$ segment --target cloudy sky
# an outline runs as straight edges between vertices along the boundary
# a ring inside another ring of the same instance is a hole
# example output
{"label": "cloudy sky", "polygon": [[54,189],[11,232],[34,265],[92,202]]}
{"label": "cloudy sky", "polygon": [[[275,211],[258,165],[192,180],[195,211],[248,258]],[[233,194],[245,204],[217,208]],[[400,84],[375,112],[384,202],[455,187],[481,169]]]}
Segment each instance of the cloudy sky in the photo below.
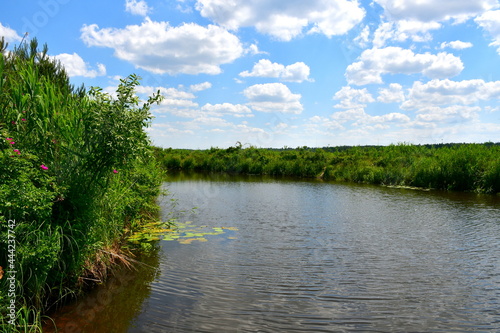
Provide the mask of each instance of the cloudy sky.
{"label": "cloudy sky", "polygon": [[500,4],[498,0],[352,0],[124,0],[88,1],[67,0],[9,1],[3,0],[0,13],[0,32],[12,46],[21,41],[26,32],[49,46],[49,53],[64,64],[74,83],[100,87],[113,92],[120,79],[134,72],[143,78],[138,93],[143,99],[159,89],[166,99],[152,110],[155,118],[149,131],[154,144],[165,147],[184,148],[228,147],[238,142],[259,147],[363,145],[368,144],[466,142],[500,141]]}

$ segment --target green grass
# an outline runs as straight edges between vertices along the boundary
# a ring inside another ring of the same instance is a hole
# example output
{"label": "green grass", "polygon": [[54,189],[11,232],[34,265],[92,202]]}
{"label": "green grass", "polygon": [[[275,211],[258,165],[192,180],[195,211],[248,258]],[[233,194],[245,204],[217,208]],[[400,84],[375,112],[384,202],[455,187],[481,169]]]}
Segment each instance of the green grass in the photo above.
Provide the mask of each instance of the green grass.
{"label": "green grass", "polygon": [[[107,268],[113,263],[113,253],[120,253],[120,244],[127,232],[156,217],[158,209],[154,201],[158,195],[161,175],[152,153],[151,144],[145,130],[151,121],[150,106],[162,99],[155,94],[145,103],[140,102],[134,91],[140,80],[134,74],[120,81],[116,99],[94,87],[88,89],[72,86],[63,67],[47,56],[47,46],[40,49],[35,39],[6,53],[6,44],[0,41],[0,262],[5,277],[0,280],[0,312],[2,320],[0,331],[38,331],[42,312],[67,297],[74,295],[85,285],[85,277],[105,278]],[[8,295],[10,263],[15,270],[15,285],[16,325],[9,325],[7,307],[13,297]],[[14,258],[8,256],[10,250],[15,254]]]}
{"label": "green grass", "polygon": [[318,149],[303,147],[295,149],[265,149],[252,147],[244,148],[240,145],[226,149],[212,148],[208,150],[187,150],[155,148],[155,153],[163,168],[171,171],[176,170],[214,172],[223,172],[239,174],[262,174],[278,176],[289,176],[307,178],[320,178],[328,180],[428,188],[458,191],[468,191],[482,193],[500,193],[500,145],[490,143],[480,144],[416,145],[402,144],[386,146],[342,147]]}

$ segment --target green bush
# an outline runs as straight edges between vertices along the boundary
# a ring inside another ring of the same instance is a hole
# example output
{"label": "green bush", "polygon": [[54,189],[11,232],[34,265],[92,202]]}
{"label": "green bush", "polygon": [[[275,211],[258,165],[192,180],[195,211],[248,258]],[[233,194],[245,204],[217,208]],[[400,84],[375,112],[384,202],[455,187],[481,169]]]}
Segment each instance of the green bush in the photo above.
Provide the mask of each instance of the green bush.
{"label": "green bush", "polygon": [[[47,46],[40,50],[34,40],[16,48],[11,52],[5,52],[5,44],[0,42],[0,130],[0,266],[8,267],[9,221],[15,221],[16,245],[16,299],[18,322],[27,322],[40,317],[38,313],[48,307],[50,303],[68,293],[76,292],[81,275],[96,271],[94,258],[102,258],[105,250],[117,246],[126,231],[139,225],[143,219],[154,217],[158,209],[154,201],[158,194],[161,176],[145,130],[151,121],[150,106],[162,99],[157,93],[141,105],[134,91],[140,80],[134,74],[121,81],[115,99],[98,88],[73,88],[63,67],[47,55]],[[0,314],[7,314],[6,278],[0,281]]]}

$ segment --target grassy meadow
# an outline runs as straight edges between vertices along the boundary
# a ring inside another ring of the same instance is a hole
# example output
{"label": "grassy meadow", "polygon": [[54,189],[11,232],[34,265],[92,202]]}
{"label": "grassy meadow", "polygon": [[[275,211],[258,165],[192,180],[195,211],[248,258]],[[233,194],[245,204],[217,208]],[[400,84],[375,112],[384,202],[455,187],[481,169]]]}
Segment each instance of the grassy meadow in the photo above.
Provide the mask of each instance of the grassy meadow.
{"label": "grassy meadow", "polygon": [[62,65],[47,56],[47,47],[40,48],[36,40],[24,43],[8,53],[2,39],[0,46],[0,264],[0,332],[39,332],[41,315],[59,301],[75,295],[90,284],[104,280],[112,263],[126,259],[120,245],[127,232],[156,217],[158,209],[155,200],[158,195],[161,175],[153,156],[150,142],[145,131],[151,120],[150,106],[160,100],[160,95],[154,95],[145,104],[140,102],[133,89],[140,83],[134,74],[122,80],[117,90],[117,97],[113,98],[99,88],[73,87]]}
{"label": "grassy meadow", "polygon": [[239,174],[250,174],[297,177],[398,186],[405,186],[460,191],[469,191],[481,193],[500,193],[500,145],[490,143],[480,144],[418,145],[402,144],[386,146],[343,147],[316,149],[304,147],[293,149],[266,149],[251,147],[243,147],[239,144],[227,149],[212,148],[208,150],[187,150],[154,148],[157,159],[164,169],[169,170],[216,172],[225,172]]}

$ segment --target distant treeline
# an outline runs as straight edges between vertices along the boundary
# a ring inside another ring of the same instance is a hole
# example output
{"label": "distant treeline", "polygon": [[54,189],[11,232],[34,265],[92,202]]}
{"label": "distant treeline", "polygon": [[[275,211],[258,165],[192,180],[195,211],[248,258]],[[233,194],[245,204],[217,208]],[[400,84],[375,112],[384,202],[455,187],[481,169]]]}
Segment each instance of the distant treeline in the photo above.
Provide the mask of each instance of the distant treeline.
{"label": "distant treeline", "polygon": [[224,172],[228,173],[302,177],[303,178],[320,178],[326,180],[346,181],[387,185],[417,187],[461,191],[471,191],[481,193],[500,193],[500,143],[490,143],[480,144],[449,144],[421,145],[401,144],[386,146],[367,146],[311,148],[306,147],[274,149],[268,149],[251,147],[245,148],[239,144],[226,149],[214,148],[206,150],[192,150],[155,148],[155,154],[160,164],[167,170],[177,170],[207,172]]}

